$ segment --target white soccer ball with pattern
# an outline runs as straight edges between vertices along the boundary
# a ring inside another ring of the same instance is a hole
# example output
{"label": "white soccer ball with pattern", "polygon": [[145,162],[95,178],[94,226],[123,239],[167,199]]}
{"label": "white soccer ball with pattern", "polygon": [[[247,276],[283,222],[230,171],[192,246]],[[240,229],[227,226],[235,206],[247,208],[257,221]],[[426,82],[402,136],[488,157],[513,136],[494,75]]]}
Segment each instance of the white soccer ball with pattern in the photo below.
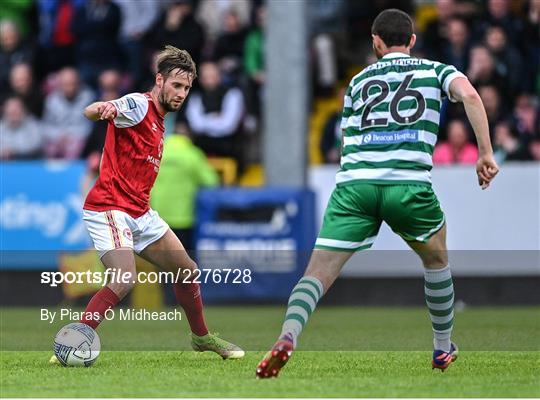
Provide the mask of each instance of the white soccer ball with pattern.
{"label": "white soccer ball with pattern", "polygon": [[99,337],[96,331],[86,324],[80,323],[72,323],[63,327],[57,334],[54,340],[54,354],[63,366],[81,366],[88,367],[95,362],[99,355],[101,346]]}

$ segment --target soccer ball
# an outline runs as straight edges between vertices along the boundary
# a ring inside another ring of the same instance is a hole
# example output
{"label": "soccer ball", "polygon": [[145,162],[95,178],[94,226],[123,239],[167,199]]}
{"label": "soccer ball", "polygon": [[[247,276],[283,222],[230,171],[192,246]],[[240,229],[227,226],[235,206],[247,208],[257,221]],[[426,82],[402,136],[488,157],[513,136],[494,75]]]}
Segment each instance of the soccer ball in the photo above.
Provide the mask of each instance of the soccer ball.
{"label": "soccer ball", "polygon": [[54,354],[63,366],[81,366],[88,367],[95,362],[99,355],[101,346],[99,337],[95,330],[83,323],[72,323],[63,327],[57,334],[54,340]]}

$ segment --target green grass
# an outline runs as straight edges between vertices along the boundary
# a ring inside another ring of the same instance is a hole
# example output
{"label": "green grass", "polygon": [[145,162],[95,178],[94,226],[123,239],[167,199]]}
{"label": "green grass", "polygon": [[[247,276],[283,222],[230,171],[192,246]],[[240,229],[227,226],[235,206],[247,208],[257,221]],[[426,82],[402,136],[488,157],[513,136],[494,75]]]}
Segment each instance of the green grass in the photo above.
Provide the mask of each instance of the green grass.
{"label": "green grass", "polygon": [[244,360],[223,361],[216,355],[173,350],[188,350],[187,322],[161,322],[107,321],[99,329],[104,351],[92,368],[64,368],[48,364],[52,339],[57,330],[68,321],[51,324],[39,321],[39,309],[0,309],[0,315],[0,396],[5,397],[540,397],[540,308],[469,308],[457,314],[454,339],[460,346],[460,358],[444,373],[430,369],[430,353],[431,332],[426,310],[422,308],[385,308],[321,307],[314,315],[301,339],[301,345],[278,379],[258,380],[254,378],[255,366],[278,334],[284,307],[212,307],[207,310],[207,318],[212,328],[249,350]]}

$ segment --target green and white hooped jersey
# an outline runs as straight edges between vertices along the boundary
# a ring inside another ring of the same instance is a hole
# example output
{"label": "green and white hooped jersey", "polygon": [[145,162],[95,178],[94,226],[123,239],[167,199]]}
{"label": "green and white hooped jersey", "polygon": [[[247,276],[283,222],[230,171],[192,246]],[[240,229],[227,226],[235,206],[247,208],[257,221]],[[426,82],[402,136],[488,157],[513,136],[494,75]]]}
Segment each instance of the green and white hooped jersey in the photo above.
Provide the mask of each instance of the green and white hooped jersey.
{"label": "green and white hooped jersey", "polygon": [[413,58],[404,53],[390,53],[363,70],[352,79],[345,96],[341,125],[343,132],[343,144],[340,167],[336,177],[336,185],[341,185],[359,181],[365,181],[378,184],[416,183],[431,184],[432,156],[439,128],[440,111],[443,98],[447,96],[453,101],[448,92],[451,81],[456,77],[466,77],[453,66],[424,59]]}

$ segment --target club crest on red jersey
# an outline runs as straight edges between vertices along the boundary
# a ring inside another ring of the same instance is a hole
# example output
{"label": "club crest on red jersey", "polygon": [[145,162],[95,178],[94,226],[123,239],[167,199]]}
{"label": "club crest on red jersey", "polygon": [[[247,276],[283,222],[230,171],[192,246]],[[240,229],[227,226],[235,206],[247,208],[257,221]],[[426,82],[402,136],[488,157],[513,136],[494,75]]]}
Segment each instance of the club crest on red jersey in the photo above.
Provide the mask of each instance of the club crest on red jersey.
{"label": "club crest on red jersey", "polygon": [[131,241],[132,239],[132,233],[130,229],[129,228],[125,228],[123,231],[123,236],[127,239]]}

